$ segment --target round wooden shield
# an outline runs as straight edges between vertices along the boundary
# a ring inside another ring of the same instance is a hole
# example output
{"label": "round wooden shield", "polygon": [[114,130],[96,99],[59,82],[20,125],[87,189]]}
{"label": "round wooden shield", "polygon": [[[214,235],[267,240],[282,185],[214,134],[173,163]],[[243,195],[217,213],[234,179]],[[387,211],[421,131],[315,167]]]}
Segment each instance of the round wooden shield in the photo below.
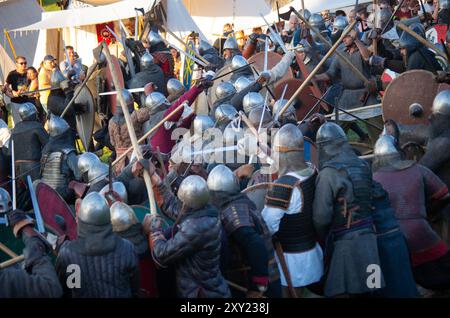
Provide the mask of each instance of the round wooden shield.
{"label": "round wooden shield", "polygon": [[48,231],[60,236],[66,234],[71,241],[77,238],[77,226],[75,218],[70,208],[57,192],[44,182],[36,181],[33,184],[38,202],[39,207],[45,226]]}
{"label": "round wooden shield", "polygon": [[[312,90],[309,85],[301,92],[297,98],[298,103],[300,106],[297,110],[297,118],[299,121],[304,119],[307,114],[316,103],[318,101],[313,97],[309,95],[313,94]],[[275,96],[280,100],[283,90],[287,84],[287,89],[284,98],[289,100],[294,94],[298,88],[303,82],[301,79],[290,78],[292,79],[287,79],[277,82],[274,91]],[[319,112],[320,107],[316,107],[316,109],[313,113]]]}
{"label": "round wooden shield", "polygon": [[[264,60],[265,52],[260,52],[248,58],[248,62],[250,63],[254,62],[255,63],[251,65],[260,73],[264,70]],[[268,52],[267,61],[267,69],[269,70],[279,63],[282,59],[282,57],[280,54],[273,52]],[[291,68],[289,68],[287,73],[280,79],[280,81],[294,78],[293,73]]]}
{"label": "round wooden shield", "polygon": [[[115,66],[115,68],[118,72],[117,74],[120,84],[121,87],[125,87],[125,84],[122,72],[120,71],[121,69],[119,62],[119,60],[113,55],[112,54],[111,59]],[[114,86],[111,73],[109,67],[106,67],[106,91],[115,91],[117,90]],[[115,114],[116,106],[117,106],[116,99],[116,95],[114,94],[112,95],[108,95],[108,99],[110,107],[112,114]]]}
{"label": "round wooden shield", "polygon": [[[431,72],[423,70],[412,70],[402,74],[390,83],[386,90],[383,99],[382,106],[383,120],[391,119],[402,125],[411,125],[422,124],[429,125],[428,117],[431,113],[431,109],[433,101],[438,91],[439,85],[435,80],[434,76]],[[409,106],[414,103],[419,103],[425,109],[421,117],[411,117],[409,111]]]}
{"label": "round wooden shield", "polygon": [[94,126],[95,120],[95,106],[94,99],[88,87],[84,86],[82,90],[75,100],[75,103],[83,104],[87,106],[87,111],[80,115],[76,115],[77,132],[82,142],[84,149],[88,152],[91,143]]}

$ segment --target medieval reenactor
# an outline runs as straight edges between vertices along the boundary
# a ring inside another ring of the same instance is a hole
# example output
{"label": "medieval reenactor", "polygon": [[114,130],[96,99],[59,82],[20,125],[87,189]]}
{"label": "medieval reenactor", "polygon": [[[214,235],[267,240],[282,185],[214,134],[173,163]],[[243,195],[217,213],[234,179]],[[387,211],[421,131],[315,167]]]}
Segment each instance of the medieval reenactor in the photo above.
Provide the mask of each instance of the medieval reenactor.
{"label": "medieval reenactor", "polygon": [[[47,105],[47,109],[49,114],[53,114],[59,117],[63,112],[66,106],[72,98],[74,93],[74,84],[70,80],[66,79],[59,69],[55,68],[53,71],[51,78],[51,87],[60,87],[60,89],[56,89],[51,91],[48,98]],[[64,118],[68,123],[71,128],[75,131],[76,127],[76,123],[75,114],[86,112],[86,105],[75,103],[69,108]]]}
{"label": "medieval reenactor", "polygon": [[[154,59],[150,53],[146,52],[140,57],[140,72],[136,73],[134,77],[130,79],[127,83],[127,88],[140,88],[151,82],[155,85],[156,91],[167,95],[166,86],[166,81],[161,67],[154,63]],[[139,93],[140,98],[137,100],[142,107],[144,105],[145,97],[143,93]]]}
{"label": "medieval reenactor", "polygon": [[48,254],[51,250],[51,246],[38,232],[34,230],[35,223],[26,213],[18,209],[11,211],[12,204],[10,196],[6,190],[0,187],[0,213],[8,213],[8,221],[14,234],[17,238],[21,237],[25,245],[24,254],[25,260],[23,269],[15,268],[4,269],[0,270],[0,297],[3,298],[57,298],[61,297],[63,292],[56,273]]}
{"label": "medieval reenactor", "polygon": [[[442,70],[442,68],[436,59],[435,54],[431,51],[425,46],[416,39],[409,34],[404,31],[399,40],[399,46],[401,54],[404,60],[404,70],[399,71],[407,71],[416,69],[420,69],[427,70],[433,73],[435,73]],[[426,39],[425,29],[423,25],[419,23],[415,23],[410,26],[411,29],[422,37]],[[400,70],[392,69],[397,72]]]}
{"label": "medieval reenactor", "polygon": [[[198,84],[193,86],[189,91],[184,94],[175,102],[171,105],[163,95],[157,93],[153,93],[146,97],[146,107],[150,107],[150,118],[146,125],[145,131],[147,131],[153,127],[180,105],[186,101],[188,105],[192,105],[199,94],[213,85],[209,78],[207,78],[200,81]],[[168,162],[168,155],[172,149],[176,142],[176,140],[172,140],[172,132],[177,128],[189,128],[193,119],[195,118],[195,113],[190,107],[186,106],[185,110],[181,109],[170,118],[170,122],[167,122],[159,128],[149,137],[150,143],[153,149],[158,149],[158,146],[162,154],[164,162]]]}
{"label": "medieval reenactor", "polygon": [[224,61],[220,56],[218,51],[206,41],[202,40],[201,39],[198,47],[199,48],[197,48],[200,55],[201,56],[211,64],[207,68],[215,72],[216,71],[221,69],[224,65]]}
{"label": "medieval reenactor", "polygon": [[142,225],[137,218],[133,209],[124,202],[117,201],[110,206],[111,220],[113,231],[122,238],[132,242],[134,246],[139,259],[140,277],[140,284],[139,297],[143,298],[156,297],[158,296],[156,283],[156,270],[155,265],[151,256],[150,250],[147,238],[143,231]]}
{"label": "medieval reenactor", "polygon": [[163,214],[176,222],[173,228],[171,237],[167,238],[163,235],[160,217],[151,216],[144,221],[145,228],[150,234],[150,242],[152,254],[157,265],[162,267],[172,264],[176,267],[177,292],[179,297],[186,298],[219,298],[230,297],[230,291],[220,270],[221,236],[221,225],[218,210],[209,204],[210,196],[206,181],[198,176],[190,176],[183,180],[178,191],[178,197],[174,196],[170,189],[161,180],[157,174],[151,172],[153,184],[157,187],[157,196],[160,196],[160,207]]}
{"label": "medieval reenactor", "polygon": [[185,87],[178,79],[172,78],[167,81],[166,89],[167,87],[167,100],[171,103],[175,101],[181,97],[185,92]]}
{"label": "medieval reenactor", "polygon": [[[276,133],[273,143],[273,153],[277,159],[279,177],[270,188],[266,196],[264,209],[262,215],[271,233],[274,237],[275,243],[282,247],[277,251],[277,260],[279,269],[281,273],[281,283],[283,287],[283,295],[289,298],[289,289],[294,288],[298,296],[303,295],[303,287],[319,282],[323,274],[323,252],[316,239],[316,235],[312,219],[314,194],[317,169],[304,161],[303,147],[304,141],[303,136],[299,129],[293,124],[286,124]],[[282,264],[286,263],[287,268]]]}
{"label": "medieval reenactor", "polygon": [[148,50],[149,50],[150,54],[154,57],[154,63],[160,66],[164,74],[166,83],[169,78],[174,78],[174,61],[169,49],[167,47],[158,33],[152,30],[150,31],[147,39],[150,46]]}
{"label": "medieval reenactor", "polygon": [[376,291],[384,286],[383,273],[379,273],[378,282],[375,286],[369,286],[366,282],[369,275],[367,271],[369,265],[380,265],[376,235],[373,228],[371,201],[372,183],[372,175],[371,170],[367,163],[358,157],[350,146],[347,137],[342,129],[336,124],[328,122],[321,126],[317,134],[316,141],[319,151],[320,171],[316,181],[313,215],[314,226],[321,240],[326,240],[325,253],[327,275],[325,281],[324,294],[328,297],[343,295],[365,294]]}
{"label": "medieval reenactor", "polygon": [[430,169],[439,177],[443,180],[446,185],[450,188],[450,154],[446,151],[442,151],[450,146],[450,90],[446,90],[439,93],[435,98],[433,102],[432,111],[430,118],[430,123],[428,135],[429,137],[427,145],[427,150],[424,156],[421,158],[420,163]]}
{"label": "medieval reenactor", "polygon": [[214,115],[215,123],[215,127],[219,129],[223,132],[226,126],[232,121],[238,117],[238,113],[236,109],[236,108],[229,104],[224,103],[218,106],[215,111]]}
{"label": "medieval reenactor", "polygon": [[57,191],[66,202],[71,202],[74,198],[73,190],[68,187],[70,180],[80,180],[79,171],[77,165],[77,154],[75,148],[75,140],[73,131],[65,120],[52,114],[48,123],[48,129],[50,137],[49,141],[42,150],[41,167],[41,180]]}
{"label": "medieval reenactor", "polygon": [[[117,156],[119,156],[131,146],[131,140],[128,133],[127,126],[123,112],[122,107],[116,107],[116,112],[109,122],[108,126],[110,141],[115,150]],[[151,115],[151,110],[148,106],[135,110],[133,110],[134,101],[133,96],[125,89],[120,92],[124,99],[131,115],[131,118],[137,139],[143,136],[143,127],[145,122],[148,121]],[[130,152],[128,156],[115,165],[115,173],[118,175],[123,168],[127,165],[131,156]]]}
{"label": "medieval reenactor", "polygon": [[225,66],[231,64],[233,57],[237,55],[241,55],[241,53],[239,49],[239,46],[235,37],[231,36],[226,39],[226,40],[223,46],[223,58],[225,62],[224,63]]}
{"label": "medieval reenactor", "polygon": [[[17,123],[11,132],[11,136],[14,143],[14,148],[15,168],[16,176],[21,176],[19,179],[17,196],[18,206],[23,209],[28,209],[27,199],[29,199],[26,179],[27,175],[31,176],[33,181],[40,178],[40,167],[41,153],[43,148],[48,141],[49,137],[43,126],[39,121],[37,111],[34,105],[30,103],[25,103],[20,105],[18,111],[21,121]],[[11,147],[9,147],[7,152],[11,152]]]}
{"label": "medieval reenactor", "polygon": [[[88,195],[82,200],[77,212],[77,239],[65,242],[61,245],[56,262],[56,270],[64,287],[66,294],[75,298],[83,298],[87,297],[96,298],[128,298],[137,296],[139,289],[139,269],[138,258],[133,243],[120,237],[113,232],[109,207],[104,197],[98,193],[94,192]],[[65,284],[68,278],[67,267],[72,264],[77,264],[80,268],[80,287],[71,289]]]}
{"label": "medieval reenactor", "polygon": [[416,282],[427,289],[438,290],[444,290],[450,287],[449,263],[450,255],[447,245],[432,228],[427,219],[427,213],[437,212],[448,204],[450,197],[447,186],[429,169],[412,161],[402,160],[399,152],[395,146],[395,142],[391,135],[387,135],[380,138],[375,147],[374,174],[374,179],[380,183],[388,193],[401,229],[406,238],[411,257],[414,275]]}
{"label": "medieval reenactor", "polygon": [[381,270],[385,279],[386,285],[380,292],[383,297],[392,298],[411,298],[418,297],[419,295],[414,278],[411,266],[408,248],[405,238],[400,228],[395,216],[395,212],[391,205],[389,195],[378,182],[373,181],[372,192],[372,203],[373,209],[372,218],[376,229],[378,249],[381,265]]}
{"label": "medieval reenactor", "polygon": [[[343,86],[343,90],[337,104],[340,108],[349,109],[362,106],[371,105],[378,103],[376,96],[376,87],[366,88],[365,84],[340,58],[335,58],[326,72],[316,75],[315,79],[318,81],[335,81],[338,79]],[[350,34],[345,37],[343,41],[345,48],[341,53],[358,69],[368,78],[370,77],[370,68],[368,62],[370,55],[369,51],[357,37],[357,33],[354,29]],[[361,141],[368,141],[368,135],[354,122],[348,126],[357,133]],[[368,130],[374,136],[378,136],[378,131],[372,133],[372,127],[368,126]],[[369,82],[373,84],[374,81]]]}
{"label": "medieval reenactor", "polygon": [[233,83],[239,78],[243,76],[251,80],[252,81],[254,81],[254,74],[250,65],[248,65],[248,61],[241,55],[237,55],[232,58],[231,64],[231,68],[234,72],[231,76],[230,81]]}
{"label": "medieval reenactor", "polygon": [[224,275],[231,281],[247,288],[248,292],[246,296],[250,298],[264,295],[268,297],[281,297],[281,289],[278,269],[276,265],[273,246],[269,232],[254,203],[244,194],[240,192],[240,185],[237,176],[227,167],[223,165],[217,165],[209,174],[207,182],[213,204],[218,208],[222,226],[228,238],[227,250],[228,252]]}

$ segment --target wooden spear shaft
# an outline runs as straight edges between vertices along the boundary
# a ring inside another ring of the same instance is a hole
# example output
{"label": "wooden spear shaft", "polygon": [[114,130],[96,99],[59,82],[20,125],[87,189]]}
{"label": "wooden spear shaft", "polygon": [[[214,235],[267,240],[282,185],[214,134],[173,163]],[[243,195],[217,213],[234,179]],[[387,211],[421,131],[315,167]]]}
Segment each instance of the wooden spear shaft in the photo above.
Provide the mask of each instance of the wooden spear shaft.
{"label": "wooden spear shaft", "polygon": [[[336,50],[336,55],[366,84],[369,82],[369,81],[365,75],[349,61],[347,57],[344,56],[341,52],[337,51]],[[314,27],[301,15],[292,7],[292,12],[293,12],[303,21],[308,28],[314,31],[314,32],[319,38],[322,42],[330,47],[333,47],[331,43],[325,38],[321,35],[320,31]],[[348,29],[346,30],[350,30],[359,22],[354,20],[355,24],[352,23]],[[342,36],[341,38],[338,42],[339,44],[342,40]]]}
{"label": "wooden spear shaft", "polygon": [[21,256],[18,256],[2,263],[0,263],[0,269],[4,269],[20,262],[24,261],[24,255],[19,255]]}
{"label": "wooden spear shaft", "polygon": [[[153,133],[167,121],[176,113],[182,108],[186,105],[182,103],[165,117],[157,124],[153,127],[136,142],[141,143],[144,141]],[[135,148],[132,147],[134,146],[130,147],[115,160],[112,164],[113,166],[115,165],[121,160],[130,152]]]}
{"label": "wooden spear shaft", "polygon": [[[144,159],[138,143],[133,125],[132,123],[130,114],[127,106],[122,94],[118,93],[117,95],[119,99],[120,104],[122,108],[125,119],[127,126],[128,131],[137,159],[139,160]],[[103,50],[104,54],[105,54],[112,77],[116,89],[123,89],[117,75],[118,70],[116,70],[115,64],[113,64],[109,50],[104,41],[102,42]],[[156,208],[156,204],[151,181],[151,178],[147,170],[144,169],[143,175],[147,190],[149,200],[150,204],[150,208],[151,214],[156,215],[157,211]]]}
{"label": "wooden spear shaft", "polygon": [[14,258],[18,256],[17,254],[16,254],[6,246],[4,244],[0,243],[0,249],[5,253],[12,258]]}
{"label": "wooden spear shaft", "polygon": [[433,44],[409,28],[409,27],[402,23],[397,23],[397,27],[406,32],[412,36],[421,43],[434,51],[439,55],[443,57],[447,60],[449,60],[448,59],[445,53],[443,52]]}
{"label": "wooden spear shaft", "polygon": [[337,49],[340,44],[344,38],[353,28],[358,21],[354,21],[342,34],[340,38],[331,48],[305,80],[291,97],[284,107],[280,111],[278,116],[280,117],[289,107],[295,100],[300,93],[307,87],[308,87],[311,81],[318,72],[323,65],[328,59]]}
{"label": "wooden spear shaft", "polygon": [[[186,43],[181,40],[181,38],[180,38],[166,27],[164,25],[160,26],[169,34],[175,38],[178,42],[186,47],[187,47]],[[194,50],[193,51],[194,55],[203,62],[208,65],[210,64],[209,62],[198,53]]]}

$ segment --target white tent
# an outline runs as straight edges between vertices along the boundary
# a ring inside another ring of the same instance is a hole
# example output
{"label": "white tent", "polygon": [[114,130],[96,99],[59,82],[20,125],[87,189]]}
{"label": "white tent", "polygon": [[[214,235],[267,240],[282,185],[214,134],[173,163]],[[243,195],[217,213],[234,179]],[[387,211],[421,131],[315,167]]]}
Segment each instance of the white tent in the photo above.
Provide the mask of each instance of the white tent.
{"label": "white tent", "polygon": [[[15,68],[14,55],[9,44],[4,32],[13,29],[22,27],[40,20],[42,9],[36,1],[22,0],[9,0],[0,2],[0,81],[3,82],[9,72]],[[39,50],[38,43],[39,38],[46,35],[36,32],[30,36],[24,37],[14,36],[14,34],[10,34],[11,41],[17,55],[21,55],[26,57],[30,65],[34,63],[36,54]]]}
{"label": "white tent", "polygon": [[64,58],[63,45],[72,45],[81,58],[84,64],[89,66],[94,62],[93,59],[92,51],[98,44],[96,25],[116,20],[115,25],[116,34],[119,29],[117,21],[135,17],[136,13],[135,8],[143,8],[147,11],[151,8],[154,2],[160,0],[126,0],[107,5],[95,7],[88,7],[59,11],[47,12],[43,12],[41,19],[33,23],[12,30],[20,33],[27,32],[27,38],[39,30],[53,30],[53,32],[60,28],[63,42],[59,44],[60,50],[52,51],[41,49],[41,61],[45,54],[49,53],[57,56],[60,60]]}
{"label": "white tent", "polygon": [[[243,30],[247,34],[251,33],[252,28],[266,25],[260,15],[263,14],[270,24],[278,20],[277,12],[270,6],[266,0],[232,0],[228,1],[222,0],[183,0],[186,10],[207,38],[211,40],[222,34],[224,24],[229,23],[234,24],[234,31]],[[318,13],[326,9],[333,11],[337,9],[354,7],[355,0],[304,0],[305,8],[314,13]],[[301,0],[295,0],[290,3],[280,8],[280,13],[288,12],[290,5],[299,11],[302,7]],[[361,0],[360,3],[365,3],[372,2],[372,0]],[[170,3],[172,1],[181,1],[179,0],[166,0]]]}

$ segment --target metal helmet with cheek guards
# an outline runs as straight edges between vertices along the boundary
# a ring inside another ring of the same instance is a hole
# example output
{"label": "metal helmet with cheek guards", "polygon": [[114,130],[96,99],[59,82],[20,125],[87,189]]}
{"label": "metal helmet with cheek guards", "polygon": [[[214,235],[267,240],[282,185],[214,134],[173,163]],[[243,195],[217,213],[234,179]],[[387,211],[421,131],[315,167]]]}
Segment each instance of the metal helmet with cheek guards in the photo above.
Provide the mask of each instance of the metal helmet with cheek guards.
{"label": "metal helmet with cheek guards", "polygon": [[184,92],[185,90],[184,86],[178,79],[172,78],[167,81],[167,91],[169,95],[178,95]]}
{"label": "metal helmet with cheek guards", "polygon": [[245,113],[245,114],[249,114],[251,110],[264,106],[264,99],[260,93],[254,92],[250,92],[244,97],[243,102],[243,109]]}
{"label": "metal helmet with cheek guards", "polygon": [[181,183],[177,195],[178,197],[185,207],[195,210],[198,210],[204,207],[208,204],[210,195],[209,194],[207,183],[202,177],[196,175],[192,175],[185,178]]}
{"label": "metal helmet with cheek guards", "polygon": [[226,166],[221,164],[212,169],[208,176],[207,180],[207,184],[209,191],[213,191],[216,192],[221,191],[226,192],[230,194],[234,194],[240,192],[240,187],[239,180],[231,169]]}
{"label": "metal helmet with cheek guards", "polygon": [[51,114],[50,119],[48,122],[48,130],[50,137],[55,137],[60,135],[64,133],[68,130],[70,129],[70,127],[68,123],[62,118],[53,114]]}
{"label": "metal helmet with cheek guards", "polygon": [[110,209],[107,203],[105,198],[97,192],[91,192],[82,200],[77,216],[78,220],[88,224],[93,225],[99,226],[104,225],[111,224]]}
{"label": "metal helmet with cheek guards", "polygon": [[129,229],[134,225],[139,223],[135,213],[132,208],[123,202],[114,202],[110,208],[110,215],[112,227],[114,232],[123,232]]}
{"label": "metal helmet with cheek guards", "polygon": [[236,93],[236,90],[232,83],[228,82],[222,82],[216,87],[215,94],[218,100],[219,99],[220,100],[230,97]]}

